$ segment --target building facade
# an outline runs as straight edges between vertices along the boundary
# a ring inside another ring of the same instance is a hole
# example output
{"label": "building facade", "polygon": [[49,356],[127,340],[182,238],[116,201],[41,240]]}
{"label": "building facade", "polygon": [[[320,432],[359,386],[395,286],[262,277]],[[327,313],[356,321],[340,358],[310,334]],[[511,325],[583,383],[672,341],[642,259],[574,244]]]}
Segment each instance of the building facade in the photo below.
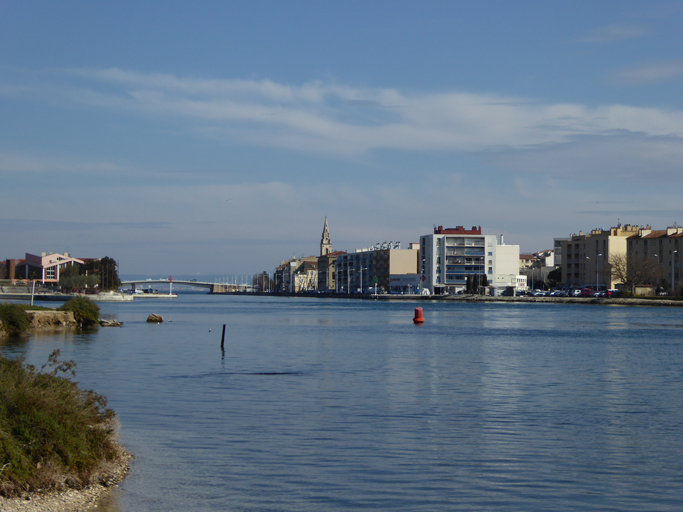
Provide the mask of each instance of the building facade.
{"label": "building facade", "polygon": [[273,284],[275,292],[282,293],[297,293],[317,290],[318,282],[318,258],[315,256],[300,258],[294,258],[287,261],[282,261],[280,265],[276,268],[273,280]]}
{"label": "building facade", "polygon": [[340,255],[335,259],[336,287],[338,293],[368,293],[373,291],[386,292],[391,289],[391,275],[416,275],[418,270],[419,252],[417,244],[410,244],[410,249],[400,249],[400,243],[389,242],[366,248],[358,249],[354,252]]}
{"label": "building facade", "polygon": [[639,230],[637,234],[628,238],[627,245],[627,263],[629,267],[640,266],[645,262],[651,262],[655,268],[650,267],[650,291],[660,288],[664,291],[681,295],[681,288],[683,284],[680,277],[681,255],[683,251],[683,228],[678,226],[668,227],[664,230],[652,230],[649,226]]}
{"label": "building facade", "polygon": [[627,250],[627,239],[638,234],[642,227],[630,225],[619,225],[608,229],[595,229],[586,234],[582,233],[571,235],[568,239],[561,242],[562,280],[562,286],[572,288],[589,288],[601,290],[614,289],[618,284],[612,276],[610,260],[618,255],[626,256]]}
{"label": "building facade", "polygon": [[467,289],[468,281],[476,280],[480,284],[487,283],[489,287],[498,288],[517,287],[519,272],[519,245],[503,245],[502,235],[500,246],[495,235],[483,235],[480,227],[473,226],[471,230],[460,226],[453,228],[445,228],[438,226],[432,234],[420,236],[421,265],[420,270],[422,283],[420,288],[430,294],[454,294]]}
{"label": "building facade", "polygon": [[77,265],[83,265],[84,261],[73,257],[67,253],[62,254],[54,253],[44,253],[40,256],[26,253],[24,263],[16,265],[16,269],[15,274],[20,274],[23,270],[24,279],[34,279],[39,280],[44,284],[46,283],[55,284],[59,282],[60,272],[68,266]]}

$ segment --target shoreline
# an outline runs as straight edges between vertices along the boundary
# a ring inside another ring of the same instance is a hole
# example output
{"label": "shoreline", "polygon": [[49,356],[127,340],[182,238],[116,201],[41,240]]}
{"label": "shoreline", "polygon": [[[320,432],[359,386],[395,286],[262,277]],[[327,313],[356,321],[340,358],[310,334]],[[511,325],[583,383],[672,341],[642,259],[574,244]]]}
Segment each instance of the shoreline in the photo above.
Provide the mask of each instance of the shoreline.
{"label": "shoreline", "polygon": [[108,463],[108,468],[99,479],[100,483],[89,485],[79,490],[70,488],[65,490],[42,493],[30,493],[22,497],[10,498],[0,497],[0,509],[4,512],[81,512],[93,509],[102,500],[125,479],[130,470],[131,462],[134,456],[123,447],[119,445],[121,453],[118,461]]}
{"label": "shoreline", "polygon": [[363,295],[358,294],[316,293],[280,293],[244,292],[226,292],[222,293],[213,293],[209,295],[226,295],[249,296],[307,298],[316,299],[343,299],[423,302],[427,301],[444,302],[489,302],[512,303],[537,303],[578,304],[618,305],[625,306],[650,306],[683,307],[683,300],[662,299],[628,298],[566,297],[489,296],[471,295],[416,295],[367,294]]}

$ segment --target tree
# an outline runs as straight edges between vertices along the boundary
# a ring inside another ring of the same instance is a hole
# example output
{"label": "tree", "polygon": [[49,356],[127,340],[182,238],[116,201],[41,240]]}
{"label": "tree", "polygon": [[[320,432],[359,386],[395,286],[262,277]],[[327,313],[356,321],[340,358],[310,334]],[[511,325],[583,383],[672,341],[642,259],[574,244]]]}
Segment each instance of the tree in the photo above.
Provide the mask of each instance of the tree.
{"label": "tree", "polygon": [[98,276],[98,283],[100,290],[115,290],[119,288],[120,284],[120,280],[118,274],[118,266],[115,260],[106,256],[98,260],[87,260],[83,266],[83,271],[89,276],[94,275]]}
{"label": "tree", "polygon": [[635,288],[639,285],[654,285],[661,277],[661,269],[656,259],[652,258],[636,256],[629,257],[624,253],[612,256],[609,261],[612,277],[617,281],[627,286],[630,290],[631,294],[635,294]]}
{"label": "tree", "polygon": [[98,323],[100,309],[95,303],[84,297],[77,297],[72,299],[59,308],[59,310],[66,311],[72,311],[76,322],[83,327],[89,327]]}
{"label": "tree", "polygon": [[553,289],[560,283],[562,279],[561,270],[561,266],[548,273],[547,278],[547,283],[550,288]]}

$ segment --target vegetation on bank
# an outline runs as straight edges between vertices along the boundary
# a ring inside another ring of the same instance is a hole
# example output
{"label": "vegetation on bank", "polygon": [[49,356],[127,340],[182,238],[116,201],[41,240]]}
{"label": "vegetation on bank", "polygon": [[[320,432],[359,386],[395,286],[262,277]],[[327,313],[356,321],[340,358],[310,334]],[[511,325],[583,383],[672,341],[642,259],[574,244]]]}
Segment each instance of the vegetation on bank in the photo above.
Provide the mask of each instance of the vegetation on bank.
{"label": "vegetation on bank", "polygon": [[97,287],[100,291],[113,290],[117,290],[121,283],[118,273],[118,265],[115,260],[106,256],[99,259],[86,260],[83,265],[74,265],[68,266],[60,272],[59,285],[63,292],[70,292],[83,291]]}
{"label": "vegetation on bank", "polygon": [[[28,331],[31,326],[31,321],[26,312],[28,311],[45,310],[49,311],[53,309],[39,306],[33,306],[26,304],[18,304],[2,303],[0,306],[0,330],[4,331],[11,334],[19,334]],[[69,311],[73,312],[75,320],[81,327],[90,327],[99,323],[99,315],[100,309],[94,302],[84,297],[75,297],[56,310],[63,311]]]}
{"label": "vegetation on bank", "polygon": [[46,310],[50,309],[38,306],[32,306],[24,304],[18,304],[2,303],[0,306],[0,330],[13,334],[24,332],[30,328],[31,322],[29,317],[26,313],[26,311],[33,310]]}
{"label": "vegetation on bank", "polygon": [[0,357],[0,495],[7,497],[20,496],[28,492],[59,490],[67,487],[78,488],[98,481],[101,476],[101,469],[107,462],[117,460],[119,453],[113,435],[114,412],[106,407],[107,399],[91,390],[81,390],[76,383],[61,374],[75,375],[75,362],[59,360],[59,351],[54,351],[44,366],[38,370],[33,366],[25,364],[23,358],[12,360]]}
{"label": "vegetation on bank", "polygon": [[57,309],[63,311],[69,311],[73,312],[75,320],[81,327],[90,327],[97,324],[99,321],[99,314],[100,310],[98,306],[88,298],[82,297],[75,297]]}

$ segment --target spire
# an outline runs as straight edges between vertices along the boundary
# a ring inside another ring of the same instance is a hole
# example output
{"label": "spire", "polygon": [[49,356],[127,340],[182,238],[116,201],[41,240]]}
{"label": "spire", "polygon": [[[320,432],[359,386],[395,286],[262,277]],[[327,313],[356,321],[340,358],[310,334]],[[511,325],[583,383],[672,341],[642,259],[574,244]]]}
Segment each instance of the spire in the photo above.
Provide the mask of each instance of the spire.
{"label": "spire", "polygon": [[324,229],[323,230],[320,247],[320,256],[328,255],[332,251],[332,247],[331,240],[329,232],[327,217],[325,217]]}

